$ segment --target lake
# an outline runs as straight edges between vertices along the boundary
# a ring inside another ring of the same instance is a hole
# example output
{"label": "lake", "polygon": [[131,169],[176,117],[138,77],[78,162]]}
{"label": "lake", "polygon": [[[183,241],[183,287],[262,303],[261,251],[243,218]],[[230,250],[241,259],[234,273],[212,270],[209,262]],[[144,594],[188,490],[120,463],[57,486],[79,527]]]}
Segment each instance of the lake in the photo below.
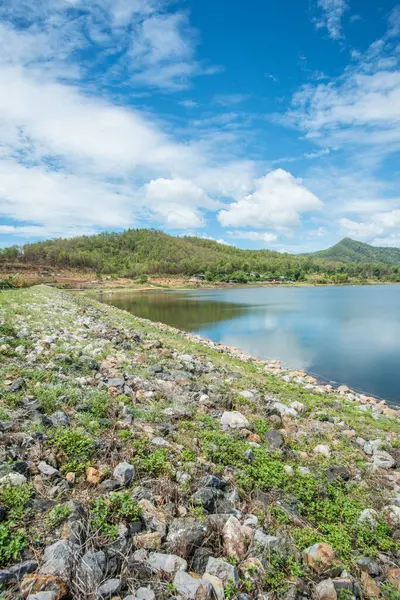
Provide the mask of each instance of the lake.
{"label": "lake", "polygon": [[237,348],[263,359],[278,359],[291,368],[300,368],[330,382],[347,385],[353,389],[400,403],[400,285],[375,286],[279,287],[247,287],[182,291],[121,292],[99,294],[98,299],[150,320],[162,322]]}

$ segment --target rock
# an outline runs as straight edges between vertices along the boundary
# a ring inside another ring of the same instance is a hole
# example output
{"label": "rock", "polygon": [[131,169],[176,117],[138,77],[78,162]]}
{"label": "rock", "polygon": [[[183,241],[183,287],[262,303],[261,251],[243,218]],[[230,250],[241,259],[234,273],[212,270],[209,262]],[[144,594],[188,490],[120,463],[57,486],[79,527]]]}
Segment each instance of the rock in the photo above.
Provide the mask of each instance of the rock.
{"label": "rock", "polygon": [[82,558],[78,570],[78,574],[79,580],[85,591],[89,593],[98,587],[102,581],[106,570],[106,554],[102,551],[98,551],[96,552],[87,552]]}
{"label": "rock", "polygon": [[237,411],[225,411],[221,418],[220,423],[223,427],[235,429],[236,428],[244,428],[249,426],[249,422],[244,415]]}
{"label": "rock", "polygon": [[316,586],[315,595],[318,600],[337,600],[337,593],[331,578],[322,581]]}
{"label": "rock", "polygon": [[274,401],[267,408],[267,412],[272,415],[277,415],[281,417],[287,417],[298,418],[298,412],[293,408],[285,405],[279,402]]}
{"label": "rock", "polygon": [[50,591],[45,591],[35,594],[30,594],[27,599],[28,600],[56,600],[56,596],[54,592]]}
{"label": "rock", "polygon": [[[156,600],[156,597],[154,591],[147,587],[142,587],[135,591],[134,597],[129,597],[133,600]],[[126,600],[130,599],[126,596],[125,600]]]}
{"label": "rock", "polygon": [[8,474],[0,478],[0,487],[8,485],[15,486],[19,486],[23,484],[27,483],[27,478],[23,475],[19,473],[8,473]]}
{"label": "rock", "polygon": [[195,549],[201,546],[208,531],[208,526],[205,522],[197,520],[192,517],[185,517],[172,520],[170,525],[167,537],[167,544],[168,551],[186,558],[189,554],[193,553]]}
{"label": "rock", "polygon": [[279,431],[275,429],[268,431],[263,435],[267,444],[269,450],[273,450],[272,451],[280,449],[283,445],[284,441],[283,437]]}
{"label": "rock", "polygon": [[27,560],[9,568],[9,570],[15,579],[19,581],[28,574],[33,572],[38,568],[38,563],[34,560]]}
{"label": "rock", "polygon": [[362,571],[367,573],[373,577],[377,577],[381,574],[381,570],[378,563],[374,560],[368,557],[360,557],[357,561],[357,565],[359,566]]}
{"label": "rock", "polygon": [[192,570],[196,573],[202,574],[205,572],[208,560],[213,555],[213,551],[209,548],[205,547],[199,547],[194,552],[192,561],[191,566]]}
{"label": "rock", "polygon": [[304,562],[313,570],[318,573],[323,573],[333,567],[335,562],[335,555],[334,551],[331,546],[326,543],[317,543],[303,551],[303,556]]}
{"label": "rock", "polygon": [[328,469],[327,468],[326,474],[328,481],[332,482],[335,481],[349,481],[351,477],[351,473],[345,466],[334,465]]}
{"label": "rock", "polygon": [[392,505],[391,505],[384,508],[383,511],[385,515],[388,525],[393,529],[400,526],[400,506]]}
{"label": "rock", "polygon": [[377,584],[371,576],[367,572],[362,572],[360,576],[362,589],[365,597],[371,599],[375,598],[379,598],[381,594],[380,589]]}
{"label": "rock", "polygon": [[147,561],[152,570],[156,572],[160,576],[166,575],[170,576],[174,575],[179,571],[187,571],[187,564],[186,560],[176,555],[170,554],[154,553],[149,554]]}
{"label": "rock", "polygon": [[37,466],[38,469],[40,473],[46,477],[52,478],[59,477],[61,476],[60,472],[56,469],[50,465],[43,461],[40,461]]}
{"label": "rock", "polygon": [[293,401],[290,406],[298,413],[303,413],[305,409],[305,405],[302,403],[298,401]]}
{"label": "rock", "polygon": [[158,532],[151,532],[149,533],[145,533],[134,537],[134,543],[137,548],[141,548],[151,550],[158,550],[161,546],[161,534]]}
{"label": "rock", "polygon": [[215,511],[216,501],[217,496],[221,493],[217,490],[212,488],[201,488],[191,496],[192,500],[195,505],[202,506],[207,512],[212,513]]}
{"label": "rock", "polygon": [[227,484],[228,483],[221,478],[214,475],[208,474],[207,473],[200,481],[200,483],[201,487],[208,488],[206,487],[214,488],[220,490],[222,490],[226,488]]}
{"label": "rock", "polygon": [[395,587],[400,594],[400,568],[394,567],[392,567],[387,570],[386,576],[387,582],[388,582],[395,586]]}
{"label": "rock", "polygon": [[264,533],[261,529],[256,529],[253,539],[251,543],[251,549],[250,551],[255,553],[255,554],[274,551],[281,554],[285,553],[287,549],[287,543],[285,537],[280,537],[268,535]]}
{"label": "rock", "polygon": [[9,392],[14,393],[21,391],[25,389],[26,389],[27,385],[26,381],[21,377],[19,377],[12,382],[8,389]]}
{"label": "rock", "polygon": [[203,577],[204,580],[209,581],[213,589],[214,594],[213,595],[213,600],[225,600],[225,595],[223,582],[217,577],[208,573],[204,573]]}
{"label": "rock", "polygon": [[100,489],[106,492],[110,492],[115,490],[121,487],[121,486],[120,482],[114,479],[106,479],[100,483],[99,488]]}
{"label": "rock", "polygon": [[243,534],[241,525],[238,519],[233,515],[228,518],[222,530],[223,546],[225,555],[231,558],[235,558],[239,561],[243,559],[245,552],[245,538]]}
{"label": "rock", "polygon": [[234,583],[236,586],[239,580],[238,572],[235,566],[223,560],[213,557],[209,557],[206,567],[206,572],[217,577],[225,584],[229,582]]}
{"label": "rock", "polygon": [[68,588],[66,582],[55,576],[49,575],[42,575],[38,573],[33,573],[24,577],[20,585],[21,594],[24,596],[43,593],[51,593],[53,600],[59,600],[65,597],[68,593]]}
{"label": "rock", "polygon": [[93,485],[97,485],[100,483],[101,479],[101,472],[97,469],[93,467],[87,467],[85,473],[87,482]]}
{"label": "rock", "polygon": [[141,517],[147,529],[159,532],[163,539],[166,535],[167,531],[167,527],[166,516],[164,512],[158,509],[147,499],[143,498],[138,503],[140,507],[142,513]]}
{"label": "rock", "polygon": [[360,514],[357,521],[358,524],[364,524],[368,525],[371,529],[375,529],[378,523],[378,513],[373,509],[364,509]]}
{"label": "rock", "polygon": [[60,411],[56,411],[56,412],[52,414],[49,418],[54,427],[65,427],[69,425],[69,421],[68,417],[64,412]]}
{"label": "rock", "polygon": [[328,458],[331,456],[331,452],[329,446],[325,445],[318,445],[313,449],[313,453],[316,454],[318,454]]}
{"label": "rock", "polygon": [[135,475],[135,471],[134,466],[126,462],[120,462],[115,468],[113,472],[113,478],[121,485],[125,487],[129,487],[132,483],[134,479]]}
{"label": "rock", "polygon": [[9,582],[16,581],[16,577],[12,574],[10,570],[5,569],[1,569],[3,570],[0,570],[0,588],[1,590],[3,585],[4,586],[8,584]]}
{"label": "rock", "polygon": [[185,600],[207,600],[212,599],[213,589],[211,583],[204,579],[196,579],[183,571],[178,571],[175,576],[173,583],[175,589],[180,596]]}
{"label": "rock", "polygon": [[56,576],[67,582],[69,581],[71,573],[73,562],[77,557],[77,547],[66,540],[59,540],[50,546],[46,547],[43,556],[43,563],[39,572],[42,574]]}
{"label": "rock", "polygon": [[103,600],[111,598],[118,593],[121,588],[121,581],[118,577],[113,579],[110,579],[102,584],[101,586],[97,588],[96,594],[96,598]]}
{"label": "rock", "polygon": [[243,562],[239,565],[239,571],[243,580],[251,583],[252,587],[259,587],[263,582],[265,574],[265,570],[260,560],[256,557],[249,557]]}
{"label": "rock", "polygon": [[394,458],[387,452],[383,450],[378,450],[380,451],[375,452],[373,456],[373,467],[377,468],[390,469],[396,467],[396,462]]}

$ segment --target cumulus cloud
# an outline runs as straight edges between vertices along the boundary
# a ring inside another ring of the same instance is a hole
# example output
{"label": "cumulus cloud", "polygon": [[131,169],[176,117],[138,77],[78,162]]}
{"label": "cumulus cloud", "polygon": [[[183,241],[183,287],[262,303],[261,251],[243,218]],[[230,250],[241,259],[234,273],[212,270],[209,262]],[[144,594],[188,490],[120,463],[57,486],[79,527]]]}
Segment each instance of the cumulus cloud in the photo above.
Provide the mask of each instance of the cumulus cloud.
{"label": "cumulus cloud", "polygon": [[289,232],[301,224],[301,214],[319,210],[323,207],[319,199],[309,190],[303,184],[301,179],[297,179],[283,169],[278,169],[269,173],[264,177],[257,180],[254,192],[231,204],[225,209],[219,212],[218,219],[222,226],[266,228],[270,228],[276,231]]}
{"label": "cumulus cloud", "polygon": [[398,239],[398,233],[400,226],[400,209],[390,211],[375,213],[369,219],[362,222],[358,222],[343,217],[340,221],[340,225],[347,235],[363,241],[378,243],[379,245],[383,245],[382,241],[385,240],[385,243],[391,239]]}
{"label": "cumulus cloud", "polygon": [[269,232],[248,231],[234,230],[232,231],[228,231],[228,236],[238,239],[245,239],[253,241],[262,241],[267,243],[274,242],[278,240],[277,234]]}
{"label": "cumulus cloud", "polygon": [[347,0],[317,0],[317,5],[321,13],[320,17],[316,19],[316,28],[326,28],[328,32],[329,37],[336,40],[343,37],[341,20],[345,11],[349,8]]}

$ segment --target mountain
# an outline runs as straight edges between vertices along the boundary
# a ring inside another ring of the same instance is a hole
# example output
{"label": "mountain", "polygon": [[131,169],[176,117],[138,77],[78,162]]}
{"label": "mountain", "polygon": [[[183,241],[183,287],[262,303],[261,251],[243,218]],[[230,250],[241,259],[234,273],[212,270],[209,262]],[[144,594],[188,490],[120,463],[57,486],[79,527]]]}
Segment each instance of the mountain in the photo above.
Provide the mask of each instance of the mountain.
{"label": "mountain", "polygon": [[377,262],[389,265],[400,265],[400,248],[386,247],[377,247],[348,238],[345,238],[333,246],[325,250],[307,254],[307,256],[314,258],[319,258],[332,261],[350,263],[370,263]]}

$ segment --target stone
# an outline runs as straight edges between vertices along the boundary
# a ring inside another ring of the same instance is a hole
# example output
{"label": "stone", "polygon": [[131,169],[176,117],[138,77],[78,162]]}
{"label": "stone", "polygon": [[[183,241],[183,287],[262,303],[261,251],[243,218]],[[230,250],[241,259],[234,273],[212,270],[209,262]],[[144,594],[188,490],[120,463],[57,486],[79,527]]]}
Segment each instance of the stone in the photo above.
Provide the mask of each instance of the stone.
{"label": "stone", "polygon": [[287,417],[298,418],[298,412],[293,408],[285,405],[279,402],[272,402],[267,408],[267,412],[272,415],[277,415],[281,417]]}
{"label": "stone", "polygon": [[224,552],[227,557],[234,558],[238,560],[242,560],[245,554],[245,539],[240,522],[236,517],[232,515],[228,519],[225,524],[222,531],[223,546]]}
{"label": "stone", "polygon": [[223,582],[217,577],[208,573],[204,573],[203,578],[204,580],[209,581],[213,589],[214,596],[214,600],[225,600],[225,595]]}
{"label": "stone", "polygon": [[389,526],[393,529],[400,526],[400,506],[392,505],[391,505],[384,508],[383,511],[385,515],[386,520]]}
{"label": "stone", "polygon": [[172,554],[165,554],[153,552],[148,557],[147,561],[152,570],[156,572],[159,576],[166,575],[170,576],[175,575],[179,571],[186,571],[188,566],[186,560],[176,555]]}
{"label": "stone", "polygon": [[321,455],[327,458],[329,458],[331,455],[331,451],[328,445],[318,445],[313,449],[313,453]]}
{"label": "stone", "polygon": [[158,531],[163,539],[166,535],[167,531],[167,527],[166,516],[164,512],[158,509],[147,499],[143,498],[138,503],[140,507],[142,513],[141,517],[147,529],[151,531]]}
{"label": "stone", "polygon": [[118,593],[121,588],[121,580],[118,578],[113,578],[105,582],[99,587],[97,589],[96,593],[96,597],[100,600],[105,600],[111,598]]}
{"label": "stone", "polygon": [[52,478],[59,477],[61,476],[60,472],[56,469],[50,465],[43,461],[40,461],[37,466],[38,469],[40,473],[46,477]]}
{"label": "stone", "polygon": [[366,509],[362,511],[361,512],[357,520],[358,524],[364,524],[368,525],[371,529],[375,529],[378,523],[378,513],[373,509]]}
{"label": "stone", "polygon": [[39,574],[40,573],[34,573],[25,576],[20,585],[20,591],[23,596],[25,596],[43,593],[51,593],[53,600],[59,600],[65,597],[68,593],[68,588],[66,582],[56,576]]}
{"label": "stone", "polygon": [[27,483],[27,478],[23,475],[19,473],[9,473],[0,478],[0,487],[7,485],[15,486],[19,486],[24,484]]}
{"label": "stone", "polygon": [[124,487],[129,487],[132,483],[134,479],[135,475],[135,471],[134,466],[124,461],[118,464],[115,468],[113,472],[113,478]]}
{"label": "stone", "polygon": [[374,579],[366,572],[362,572],[360,577],[362,589],[365,598],[373,599],[374,598],[379,598],[381,594],[380,589]]}
{"label": "stone", "polygon": [[280,537],[268,535],[264,533],[261,529],[256,529],[253,539],[251,543],[251,550],[255,553],[261,553],[274,551],[281,554],[285,553],[287,549],[287,543],[285,537]]}
{"label": "stone", "polygon": [[305,409],[305,405],[302,403],[298,401],[295,401],[291,403],[290,407],[294,409],[297,413],[303,413]]}
{"label": "stone", "polygon": [[368,557],[360,557],[357,561],[357,565],[359,566],[362,571],[367,573],[371,576],[373,577],[377,577],[381,574],[381,570],[378,563],[374,560]]}
{"label": "stone", "polygon": [[375,452],[373,456],[373,467],[377,468],[390,469],[396,467],[396,461],[388,452],[383,450],[378,450],[380,451]]}
{"label": "stone", "polygon": [[56,600],[56,596],[55,592],[51,591],[45,591],[35,594],[30,594],[27,598],[27,600]]}
{"label": "stone", "polygon": [[64,412],[60,411],[57,411],[54,413],[49,417],[51,422],[54,427],[66,427],[69,425],[69,421],[68,417]]}
{"label": "stone", "polygon": [[335,555],[334,551],[332,547],[326,543],[317,543],[303,551],[303,556],[304,562],[313,570],[318,573],[323,573],[327,571],[332,568],[335,562]]}
{"label": "stone", "polygon": [[27,560],[9,568],[9,570],[13,576],[17,580],[21,580],[26,575],[35,571],[38,567],[38,563],[34,560]]}
{"label": "stone", "polygon": [[319,583],[316,587],[315,592],[316,598],[319,600],[337,600],[337,593],[333,583],[331,579],[325,579]]}
{"label": "stone", "polygon": [[25,389],[26,389],[27,385],[26,381],[21,377],[19,377],[12,382],[8,389],[9,392],[14,393],[21,391]]}
{"label": "stone", "polygon": [[213,488],[206,487],[200,489],[191,496],[192,500],[194,504],[198,506],[202,506],[207,512],[212,513],[215,511],[216,501],[217,496],[221,493]]}
{"label": "stone", "polygon": [[220,490],[224,490],[227,486],[227,482],[221,478],[217,476],[209,474],[206,474],[200,481],[200,483],[201,487],[208,488],[206,487],[214,488]]}
{"label": "stone", "polygon": [[400,568],[394,567],[392,567],[388,569],[386,574],[386,578],[389,583],[393,584],[399,593],[400,593]]}
{"label": "stone", "polygon": [[93,467],[87,467],[85,473],[87,482],[93,485],[97,485],[100,483],[101,479],[101,472],[97,469]]}
{"label": "stone", "polygon": [[59,540],[50,546],[46,547],[43,556],[43,563],[39,572],[42,574],[55,576],[60,578],[65,581],[69,581],[74,558],[76,561],[77,547],[66,540]]}
{"label": "stone", "polygon": [[272,451],[280,449],[283,445],[284,441],[283,437],[279,431],[275,429],[272,430],[268,431],[264,434],[264,437],[269,450],[273,450]]}
{"label": "stone", "polygon": [[158,532],[151,532],[149,533],[145,533],[134,537],[134,543],[137,548],[141,548],[151,550],[158,550],[161,546],[161,534]]}
{"label": "stone", "polygon": [[204,579],[197,579],[191,576],[187,573],[183,571],[178,571],[175,576],[173,581],[173,585],[178,594],[185,600],[208,600],[212,598],[213,590],[211,583]]}
{"label": "stone", "polygon": [[16,581],[16,577],[12,574],[10,570],[5,569],[1,569],[3,570],[0,570],[0,586],[3,586],[8,584],[9,582]]}
{"label": "stone", "polygon": [[121,484],[117,480],[113,479],[106,479],[100,483],[99,488],[105,492],[110,492],[120,488]]}
{"label": "stone", "polygon": [[265,570],[260,560],[256,557],[249,557],[243,562],[239,566],[239,571],[243,580],[245,581],[249,581],[253,587],[259,586],[263,583],[265,574]]}
{"label": "stone", "polygon": [[244,415],[237,411],[225,411],[221,418],[220,423],[223,427],[235,429],[238,428],[245,428],[249,426],[249,422]]}
{"label": "stone", "polygon": [[185,558],[197,548],[199,548],[202,544],[208,531],[208,525],[203,521],[197,520],[192,517],[185,517],[183,518],[173,519],[170,524],[167,539],[167,547],[169,552],[180,555]]}
{"label": "stone", "polygon": [[225,584],[230,582],[236,585],[239,581],[238,572],[235,566],[231,564],[226,561],[211,556],[208,560],[206,567],[206,572],[217,577]]}
{"label": "stone", "polygon": [[210,548],[206,547],[200,547],[195,550],[193,556],[191,566],[192,570],[196,573],[202,574],[205,572],[208,560],[212,555],[213,557],[213,552]]}
{"label": "stone", "polygon": [[337,481],[349,481],[351,477],[351,473],[346,467],[338,465],[334,465],[327,469],[326,473],[328,481],[332,482]]}
{"label": "stone", "polygon": [[[136,589],[134,596],[130,598],[132,598],[132,600],[156,600],[156,597],[154,591],[147,587],[142,587],[137,590]],[[125,600],[128,600],[129,597],[126,597]]]}
{"label": "stone", "polygon": [[87,592],[97,588],[102,581],[106,570],[106,554],[102,551],[98,551],[96,552],[87,552],[82,558],[79,565],[78,572],[79,580],[82,584]]}

